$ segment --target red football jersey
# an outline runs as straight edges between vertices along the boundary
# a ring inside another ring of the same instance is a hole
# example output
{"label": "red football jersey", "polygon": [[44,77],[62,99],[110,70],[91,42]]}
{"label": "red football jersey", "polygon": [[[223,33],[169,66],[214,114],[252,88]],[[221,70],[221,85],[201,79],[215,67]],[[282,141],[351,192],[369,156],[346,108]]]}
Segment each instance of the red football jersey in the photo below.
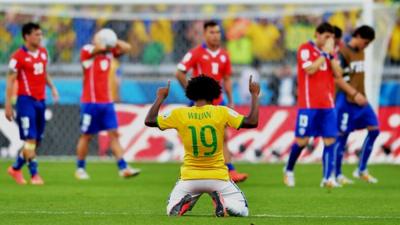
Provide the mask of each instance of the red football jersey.
{"label": "red football jersey", "polygon": [[9,63],[9,69],[17,73],[18,92],[17,95],[31,96],[37,100],[44,100],[45,98],[46,75],[48,56],[46,49],[41,47],[35,52],[29,52],[25,46],[23,46],[14,52]]}
{"label": "red football jersey", "polygon": [[81,100],[82,103],[111,103],[112,99],[110,90],[109,85],[109,76],[112,58],[118,55],[115,49],[111,52],[104,54],[100,54],[92,55],[93,49],[94,51],[94,46],[90,44],[83,46],[81,53],[81,61],[83,69],[84,78],[83,79],[83,90]]}
{"label": "red football jersey", "polygon": [[[203,44],[191,50],[184,56],[182,60],[178,65],[178,69],[185,72],[192,70],[192,78],[202,74],[213,78],[221,84],[224,77],[231,75],[232,69],[230,59],[228,53],[224,49],[220,49],[214,52],[208,49],[205,44]],[[219,99],[213,102],[217,104],[222,102],[223,96],[221,95]]]}
{"label": "red football jersey", "polygon": [[334,75],[330,63],[327,58],[325,62],[315,73],[310,75],[305,72],[304,68],[310,66],[313,62],[319,58],[321,54],[321,50],[318,49],[314,43],[310,41],[300,46],[297,54],[297,58],[298,80],[298,107],[303,108],[334,108],[334,101],[333,99],[335,87],[334,86]]}

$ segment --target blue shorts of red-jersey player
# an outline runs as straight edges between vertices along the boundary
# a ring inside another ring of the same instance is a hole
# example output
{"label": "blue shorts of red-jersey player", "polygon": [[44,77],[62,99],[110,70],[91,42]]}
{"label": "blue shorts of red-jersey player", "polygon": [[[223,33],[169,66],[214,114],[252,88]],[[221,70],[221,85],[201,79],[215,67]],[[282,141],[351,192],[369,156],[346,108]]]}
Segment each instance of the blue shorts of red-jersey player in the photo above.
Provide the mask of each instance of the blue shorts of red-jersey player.
{"label": "blue shorts of red-jersey player", "polygon": [[335,108],[328,108],[326,109],[299,109],[297,114],[295,136],[298,137],[317,137],[332,138],[336,138],[338,134],[337,123],[337,116]]}
{"label": "blue shorts of red-jersey player", "polygon": [[379,127],[378,119],[375,113],[370,104],[367,104],[363,106],[360,106],[354,103],[349,102],[346,96],[343,92],[339,92],[336,97],[336,108],[338,115],[337,125],[340,132],[343,133],[349,133],[355,130],[359,129],[363,129],[369,127]]}
{"label": "blue shorts of red-jersey player", "polygon": [[16,121],[18,125],[19,129],[20,137],[21,140],[35,140],[39,142],[42,140],[45,128],[45,115],[46,105],[44,100],[37,100],[34,98],[29,96],[25,96],[21,95],[23,96],[18,96],[16,104]]}
{"label": "blue shorts of red-jersey player", "polygon": [[114,103],[82,103],[81,105],[80,120],[80,124],[81,132],[85,134],[96,134],[102,131],[113,130],[118,128],[117,118]]}

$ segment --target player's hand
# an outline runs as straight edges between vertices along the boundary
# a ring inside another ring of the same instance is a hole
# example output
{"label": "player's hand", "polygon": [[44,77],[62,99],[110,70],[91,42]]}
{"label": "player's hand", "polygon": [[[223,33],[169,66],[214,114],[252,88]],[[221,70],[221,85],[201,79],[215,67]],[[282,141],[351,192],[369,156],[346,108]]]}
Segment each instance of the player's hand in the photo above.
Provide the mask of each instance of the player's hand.
{"label": "player's hand", "polygon": [[166,99],[169,93],[170,85],[170,81],[169,79],[166,87],[162,87],[157,90],[157,96],[162,99],[164,99],[162,100]]}
{"label": "player's hand", "polygon": [[361,93],[357,93],[354,97],[354,100],[357,105],[362,106],[367,104],[367,100]]}
{"label": "player's hand", "polygon": [[14,116],[14,112],[11,104],[6,104],[5,107],[5,115],[7,120],[11,122],[12,120],[13,122]]}
{"label": "player's hand", "polygon": [[249,91],[251,94],[251,95],[255,96],[259,96],[260,92],[260,87],[258,83],[257,82],[253,82],[252,80],[252,76],[250,76],[249,81]]}
{"label": "player's hand", "polygon": [[58,91],[54,86],[51,90],[52,96],[53,101],[55,104],[59,102],[59,95]]}
{"label": "player's hand", "polygon": [[329,38],[325,43],[325,44],[322,48],[323,51],[327,53],[332,54],[334,53],[334,40],[333,38]]}

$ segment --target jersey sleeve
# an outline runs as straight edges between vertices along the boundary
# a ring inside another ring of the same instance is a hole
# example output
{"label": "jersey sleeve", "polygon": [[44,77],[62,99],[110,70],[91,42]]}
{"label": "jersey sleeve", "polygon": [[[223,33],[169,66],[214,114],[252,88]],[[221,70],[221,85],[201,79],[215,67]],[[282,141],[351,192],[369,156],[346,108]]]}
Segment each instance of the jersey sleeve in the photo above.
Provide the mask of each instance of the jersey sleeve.
{"label": "jersey sleeve", "polygon": [[20,69],[21,67],[21,63],[17,54],[14,54],[11,58],[9,62],[9,65],[8,66],[10,71],[15,72],[13,73],[17,73]]}
{"label": "jersey sleeve", "polygon": [[241,126],[243,122],[244,118],[245,117],[234,110],[230,108],[223,106],[221,106],[223,111],[223,113],[226,119],[227,123],[228,126],[233,128],[235,129],[239,129]]}
{"label": "jersey sleeve", "polygon": [[299,49],[297,55],[297,60],[299,64],[300,64],[302,69],[304,69],[312,65],[313,61],[312,59],[311,50],[305,45],[301,45]]}
{"label": "jersey sleeve", "polygon": [[177,69],[181,71],[186,72],[193,68],[196,62],[196,51],[194,50],[192,50],[185,54],[185,55],[179,64],[178,63]]}
{"label": "jersey sleeve", "polygon": [[170,129],[177,129],[180,123],[179,116],[179,109],[175,109],[171,111],[170,111],[158,116],[157,118],[157,122],[158,126],[161,130]]}
{"label": "jersey sleeve", "polygon": [[90,45],[85,45],[81,50],[80,59],[83,67],[86,69],[91,65],[91,60],[93,56],[92,54],[94,49],[94,46]]}

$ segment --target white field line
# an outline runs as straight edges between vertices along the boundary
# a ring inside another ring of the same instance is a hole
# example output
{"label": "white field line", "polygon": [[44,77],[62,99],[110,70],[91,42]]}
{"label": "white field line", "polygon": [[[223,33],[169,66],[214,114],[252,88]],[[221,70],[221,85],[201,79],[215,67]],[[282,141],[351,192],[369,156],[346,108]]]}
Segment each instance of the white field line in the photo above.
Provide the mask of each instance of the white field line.
{"label": "white field line", "polygon": [[[38,215],[83,215],[106,216],[113,216],[146,215],[156,215],[153,213],[139,213],[117,212],[110,212],[88,211],[58,211],[36,210],[20,210],[18,211],[0,211],[0,215],[12,214],[33,215],[37,214]],[[283,218],[306,219],[348,219],[371,220],[380,220],[384,219],[395,220],[400,220],[400,216],[376,216],[354,215],[350,215],[346,216],[342,215],[328,215],[324,216],[318,215],[290,215],[268,214],[256,214],[254,215],[250,215],[250,217],[263,218]],[[201,214],[201,216],[212,216],[212,214]]]}

